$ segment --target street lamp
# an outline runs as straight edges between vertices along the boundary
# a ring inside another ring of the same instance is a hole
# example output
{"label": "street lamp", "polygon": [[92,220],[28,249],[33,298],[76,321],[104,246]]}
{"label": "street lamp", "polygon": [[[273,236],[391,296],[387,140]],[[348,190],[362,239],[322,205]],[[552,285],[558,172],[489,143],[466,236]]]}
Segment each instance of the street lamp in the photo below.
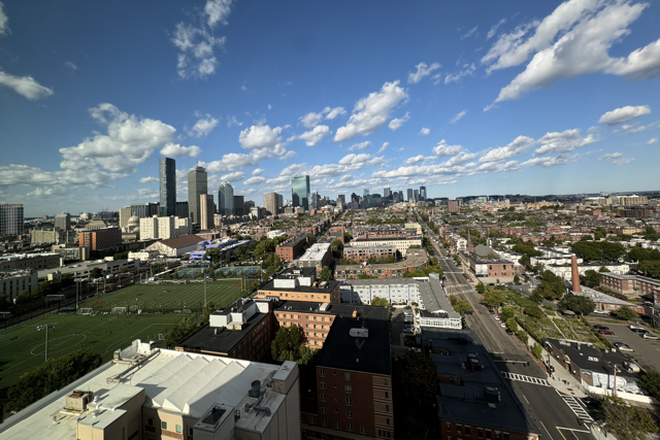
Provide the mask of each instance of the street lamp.
{"label": "street lamp", "polygon": [[204,290],[204,305],[205,307],[207,303],[207,299],[206,282],[206,269],[204,266],[203,270],[203,274]]}
{"label": "street lamp", "polygon": [[85,279],[81,278],[75,278],[74,281],[77,285],[76,292],[76,304],[75,308],[76,312],[78,311],[79,299],[79,292],[81,289],[80,283]]}
{"label": "street lamp", "polygon": [[50,328],[54,328],[57,324],[58,323],[53,323],[49,324],[46,324],[37,326],[37,330],[39,331],[44,330],[46,331],[45,336],[45,361],[49,360],[48,359],[48,331]]}

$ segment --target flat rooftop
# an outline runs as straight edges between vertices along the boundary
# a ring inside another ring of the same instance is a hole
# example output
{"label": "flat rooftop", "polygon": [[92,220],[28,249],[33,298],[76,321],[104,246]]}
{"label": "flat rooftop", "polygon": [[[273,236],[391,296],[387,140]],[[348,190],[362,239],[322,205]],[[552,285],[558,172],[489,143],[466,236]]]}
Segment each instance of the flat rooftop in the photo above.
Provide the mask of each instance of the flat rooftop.
{"label": "flat rooftop", "polygon": [[[368,264],[366,265],[372,269],[376,269],[395,270],[404,268],[421,266],[428,262],[428,256],[425,251],[420,249],[418,250],[412,249],[414,250],[408,250],[406,258],[403,260],[395,263],[377,264]],[[336,265],[336,271],[359,270],[365,267],[365,266],[359,264],[357,265]]]}
{"label": "flat rooftop", "polygon": [[240,330],[232,330],[225,328],[220,328],[212,327],[208,324],[202,327],[176,345],[190,351],[199,352],[210,352],[223,354],[227,354],[260,323],[269,315],[265,313],[255,313],[250,319],[244,327]]}
{"label": "flat rooftop", "polygon": [[[339,282],[334,280],[327,281],[323,288],[320,286],[321,282],[318,282],[317,287],[311,286],[301,286],[299,285],[293,288],[281,287],[275,287],[273,279],[266,284],[262,287],[257,290],[260,291],[278,291],[298,292],[305,293],[329,293],[333,291],[339,284]],[[312,267],[311,269],[315,271],[316,269]]]}

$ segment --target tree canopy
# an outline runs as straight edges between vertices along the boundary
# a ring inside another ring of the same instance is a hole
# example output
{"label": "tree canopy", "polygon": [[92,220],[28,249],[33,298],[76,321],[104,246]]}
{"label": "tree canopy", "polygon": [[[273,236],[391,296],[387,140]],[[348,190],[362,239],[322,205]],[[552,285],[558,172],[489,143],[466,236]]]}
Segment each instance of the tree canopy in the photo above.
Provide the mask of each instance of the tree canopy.
{"label": "tree canopy", "polygon": [[556,300],[561,298],[566,292],[566,286],[564,280],[550,271],[548,270],[543,272],[541,284],[533,291],[544,298]]}
{"label": "tree canopy", "polygon": [[593,270],[586,270],[584,275],[580,275],[580,283],[592,288],[599,286],[602,279],[602,274]]}
{"label": "tree canopy", "polygon": [[481,302],[486,305],[492,307],[498,307],[502,305],[506,301],[506,297],[501,291],[492,289],[487,289],[481,298]]}
{"label": "tree canopy", "polygon": [[645,276],[657,279],[660,279],[660,261],[656,260],[644,260],[639,263],[637,269],[639,273]]}
{"label": "tree canopy", "polygon": [[462,316],[469,314],[473,312],[473,307],[466,301],[451,294],[450,299],[451,305],[453,306],[454,310]]}
{"label": "tree canopy", "polygon": [[581,296],[570,294],[566,294],[558,304],[558,310],[561,311],[570,310],[578,314],[585,315],[589,314],[593,312],[595,308],[595,303],[589,298]]}
{"label": "tree canopy", "polygon": [[658,433],[658,427],[651,415],[645,411],[636,407],[624,405],[623,400],[615,397],[606,397],[603,401],[602,410],[601,410],[603,418],[606,424],[605,429],[614,434],[617,439],[622,440],[635,440],[645,438],[647,433]]}
{"label": "tree canopy", "polygon": [[287,360],[294,361],[302,365],[306,365],[313,360],[319,350],[313,350],[304,345],[305,341],[304,333],[302,328],[296,325],[289,327],[280,327],[277,332],[275,338],[271,344],[271,352],[274,359],[282,363]]}
{"label": "tree canopy", "polygon": [[660,372],[654,370],[650,370],[643,375],[639,380],[639,385],[653,396],[660,399]]}
{"label": "tree canopy", "polygon": [[571,250],[578,256],[582,258],[586,261],[612,261],[617,260],[626,253],[625,249],[622,244],[605,241],[577,241],[571,246]]}
{"label": "tree canopy", "polygon": [[616,310],[616,314],[618,318],[625,320],[632,320],[637,318],[638,317],[638,313],[634,310],[631,308],[627,306],[621,306]]}
{"label": "tree canopy", "polygon": [[328,266],[324,266],[320,274],[320,279],[323,281],[328,281],[333,280],[333,275],[332,271]]}

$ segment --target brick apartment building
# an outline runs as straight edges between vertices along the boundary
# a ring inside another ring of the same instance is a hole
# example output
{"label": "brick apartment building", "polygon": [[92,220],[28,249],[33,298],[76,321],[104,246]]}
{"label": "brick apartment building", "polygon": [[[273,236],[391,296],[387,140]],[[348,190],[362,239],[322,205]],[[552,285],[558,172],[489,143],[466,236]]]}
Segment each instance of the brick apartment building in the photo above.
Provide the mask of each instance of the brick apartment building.
{"label": "brick apartment building", "polygon": [[386,258],[390,256],[396,256],[396,246],[392,245],[357,246],[355,247],[348,244],[344,246],[343,253],[344,258],[360,262],[365,261],[371,258]]}
{"label": "brick apartment building", "polygon": [[402,278],[405,273],[428,267],[428,256],[425,250],[421,249],[414,249],[409,251],[406,259],[399,262],[387,264],[351,265],[337,265],[335,271],[335,276],[337,280],[344,280],[359,279],[360,275],[365,274],[379,278],[387,279],[394,278]]}
{"label": "brick apartment building", "polygon": [[117,227],[110,227],[96,230],[85,230],[79,233],[79,247],[89,247],[92,252],[100,251],[114,248],[122,244],[121,230]]}
{"label": "brick apartment building", "polygon": [[262,287],[258,289],[256,299],[276,298],[282,300],[322,303],[340,303],[341,299],[338,281],[316,281],[316,271],[315,267],[303,268],[294,267],[277,276]]}
{"label": "brick apartment building", "polygon": [[393,439],[394,427],[391,370],[389,312],[385,307],[358,306],[335,303],[332,307],[337,315],[318,358],[316,368],[316,393],[310,393],[311,399],[303,400],[301,425],[304,438],[381,439]]}
{"label": "brick apartment building", "polygon": [[616,293],[629,297],[644,295],[648,295],[653,296],[655,304],[660,303],[660,280],[657,280],[637,275],[621,275],[613,273],[601,273],[602,276],[600,285],[609,289]]}
{"label": "brick apartment building", "polygon": [[278,255],[282,261],[291,261],[296,259],[303,254],[305,245],[307,239],[305,235],[298,235],[290,238],[276,246],[276,255]]}

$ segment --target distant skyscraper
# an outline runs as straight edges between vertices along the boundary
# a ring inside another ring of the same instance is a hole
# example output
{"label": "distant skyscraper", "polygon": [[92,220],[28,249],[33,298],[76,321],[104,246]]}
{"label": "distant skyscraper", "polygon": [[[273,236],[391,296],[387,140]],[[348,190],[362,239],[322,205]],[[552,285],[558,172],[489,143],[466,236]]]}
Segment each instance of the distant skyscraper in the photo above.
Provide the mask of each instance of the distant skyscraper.
{"label": "distant skyscraper", "polygon": [[70,230],[71,226],[70,227],[71,217],[69,213],[63,213],[61,214],[56,214],[54,217],[54,228],[62,230]]}
{"label": "distant skyscraper", "polygon": [[24,231],[24,209],[23,204],[0,204],[0,236],[15,235],[22,235]]}
{"label": "distant skyscraper", "polygon": [[413,196],[415,202],[419,201],[419,192],[416,188],[413,192],[414,195]]}
{"label": "distant skyscraper", "polygon": [[296,176],[292,177],[292,203],[293,207],[302,207],[306,210],[310,209],[309,208],[310,183],[310,179],[308,175],[302,176]]}
{"label": "distant skyscraper", "polygon": [[426,188],[425,186],[420,186],[419,191],[419,193],[420,201],[424,201],[427,199]]}
{"label": "distant skyscraper", "polygon": [[174,216],[176,211],[176,175],[175,160],[170,158],[161,158],[159,162],[160,196],[160,216]]}
{"label": "distant skyscraper", "polygon": [[234,193],[233,188],[229,182],[225,180],[226,181],[221,182],[219,189],[219,214],[229,216],[234,214]]}
{"label": "distant skyscraper", "polygon": [[130,216],[137,216],[138,218],[142,218],[151,217],[155,215],[158,216],[160,211],[159,207],[159,203],[146,203],[142,204],[130,204]]}
{"label": "distant skyscraper", "polygon": [[188,195],[189,211],[192,223],[201,224],[200,196],[208,194],[208,180],[207,173],[203,167],[199,166],[196,166],[190,170],[188,174]]}
{"label": "distant skyscraper", "polygon": [[317,191],[316,191],[310,194],[309,206],[310,204],[310,209],[319,209],[320,207],[320,197]]}
{"label": "distant skyscraper", "polygon": [[205,194],[201,194],[199,203],[200,211],[200,226],[201,230],[209,230],[213,229],[214,225],[215,206],[214,199],[213,195]]}
{"label": "distant skyscraper", "polygon": [[242,216],[247,214],[244,212],[244,196],[240,195],[234,195],[233,198],[234,215],[238,216]]}
{"label": "distant skyscraper", "polygon": [[383,196],[384,198],[388,198],[391,194],[391,188],[387,187],[385,189],[384,187]]}
{"label": "distant skyscraper", "polygon": [[[189,206],[188,201],[177,201],[175,207],[175,216],[181,218],[188,218],[189,220]],[[189,224],[193,224],[190,221]]]}
{"label": "distant skyscraper", "polygon": [[407,189],[407,201],[410,202],[413,200],[413,189],[409,189],[411,188]]}
{"label": "distant skyscraper", "polygon": [[264,194],[263,198],[264,202],[263,205],[267,212],[268,212],[272,215],[278,215],[282,209],[283,205],[283,196],[274,192],[265,194]]}
{"label": "distant skyscraper", "polygon": [[337,198],[337,204],[346,205],[346,199],[344,194],[339,194]]}

